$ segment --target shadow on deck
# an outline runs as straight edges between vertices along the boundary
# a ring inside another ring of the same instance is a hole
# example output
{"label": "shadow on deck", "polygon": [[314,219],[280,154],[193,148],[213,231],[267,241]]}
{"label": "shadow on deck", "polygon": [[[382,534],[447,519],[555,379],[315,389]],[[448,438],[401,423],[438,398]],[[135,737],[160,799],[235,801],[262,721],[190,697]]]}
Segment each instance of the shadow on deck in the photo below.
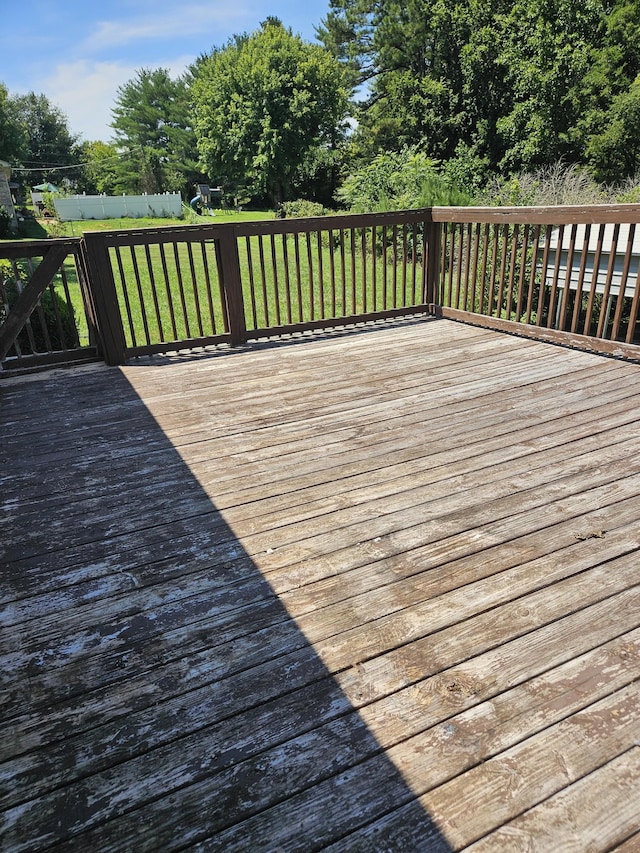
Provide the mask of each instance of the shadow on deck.
{"label": "shadow on deck", "polygon": [[119,370],[90,370],[43,376],[3,393],[4,516],[3,531],[2,765],[3,850],[41,850],[62,843],[65,850],[174,850],[202,841],[209,850],[317,850],[403,805],[412,829],[418,829],[430,851],[450,849],[376,740],[131,385]]}

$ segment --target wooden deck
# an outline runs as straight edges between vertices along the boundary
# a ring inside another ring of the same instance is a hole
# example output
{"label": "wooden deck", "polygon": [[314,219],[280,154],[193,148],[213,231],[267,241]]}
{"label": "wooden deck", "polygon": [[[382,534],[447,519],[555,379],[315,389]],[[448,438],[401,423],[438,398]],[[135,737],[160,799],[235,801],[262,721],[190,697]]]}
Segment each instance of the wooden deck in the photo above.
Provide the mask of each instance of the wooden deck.
{"label": "wooden deck", "polygon": [[0,380],[0,540],[2,559],[0,782],[3,851],[101,851],[358,851],[637,850],[640,841],[640,366],[443,320],[414,321],[216,355],[157,357],[116,369],[96,365]]}

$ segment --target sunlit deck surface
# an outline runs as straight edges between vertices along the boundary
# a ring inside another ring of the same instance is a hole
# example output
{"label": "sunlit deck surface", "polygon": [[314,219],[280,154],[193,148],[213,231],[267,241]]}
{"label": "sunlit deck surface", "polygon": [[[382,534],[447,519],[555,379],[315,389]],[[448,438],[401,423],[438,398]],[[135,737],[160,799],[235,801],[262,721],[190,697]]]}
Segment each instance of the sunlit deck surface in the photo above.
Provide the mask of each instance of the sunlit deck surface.
{"label": "sunlit deck surface", "polygon": [[312,336],[244,351],[148,358],[119,369],[96,364],[0,381],[2,597],[1,785],[3,850],[145,851],[160,850],[273,851],[638,850],[640,841],[640,366],[442,320],[416,320],[354,332]]}

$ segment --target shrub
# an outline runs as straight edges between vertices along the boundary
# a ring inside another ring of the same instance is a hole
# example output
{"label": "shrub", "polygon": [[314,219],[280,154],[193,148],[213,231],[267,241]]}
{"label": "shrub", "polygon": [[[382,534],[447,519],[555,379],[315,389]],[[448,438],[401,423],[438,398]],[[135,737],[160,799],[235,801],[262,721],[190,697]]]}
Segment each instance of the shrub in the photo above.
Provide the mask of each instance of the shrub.
{"label": "shrub", "polygon": [[322,204],[308,200],[302,199],[285,202],[281,204],[279,213],[277,215],[294,218],[302,218],[326,215],[328,211]]}
{"label": "shrub", "polygon": [[377,154],[371,162],[364,165],[348,176],[336,194],[336,199],[348,209],[354,212],[370,212],[418,208],[435,206],[468,205],[472,203],[471,195],[457,186],[453,177],[442,172],[438,163],[416,148],[405,148],[399,152],[386,152]]}

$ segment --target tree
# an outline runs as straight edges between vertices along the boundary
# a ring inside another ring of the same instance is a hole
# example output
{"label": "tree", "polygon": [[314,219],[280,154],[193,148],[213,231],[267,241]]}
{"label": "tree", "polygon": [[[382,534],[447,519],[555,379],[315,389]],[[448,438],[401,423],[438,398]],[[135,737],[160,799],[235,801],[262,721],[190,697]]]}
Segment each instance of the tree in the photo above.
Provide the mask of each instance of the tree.
{"label": "tree", "polygon": [[640,0],[617,0],[604,21],[602,41],[591,53],[589,69],[575,88],[574,96],[582,116],[571,131],[577,145],[584,152],[586,161],[592,174],[598,181],[615,182],[635,174],[640,167],[638,145],[637,120],[634,116],[638,94],[638,76],[640,72]]}
{"label": "tree", "polygon": [[196,143],[190,116],[188,77],[172,80],[167,69],[140,69],[134,78],[119,88],[112,116],[116,147],[123,155],[116,170],[117,178],[114,189],[121,192],[163,192],[168,190],[188,192],[193,181],[199,177]]}
{"label": "tree", "polygon": [[32,92],[26,95],[10,97],[8,101],[10,115],[15,123],[19,127],[22,146],[18,157],[25,171],[18,175],[18,179],[29,185],[37,184],[44,181],[59,182],[61,176],[72,177],[72,171],[66,168],[74,164],[74,147],[78,138],[69,131],[67,119],[60,109],[50,103],[44,94],[37,95]]}
{"label": "tree", "polygon": [[593,52],[601,43],[605,8],[600,0],[425,0],[330,0],[331,9],[317,33],[323,42],[366,89],[357,114],[359,129],[356,139],[362,159],[370,159],[376,152],[418,145],[429,157],[454,162],[453,172],[463,175],[466,171],[475,183],[495,170],[508,172],[551,162],[561,157],[580,160],[584,151],[570,133],[583,114],[583,104],[574,94],[593,63]]}
{"label": "tree", "polygon": [[268,19],[255,34],[235,36],[223,47],[200,59],[193,69],[192,97],[195,111],[195,127],[201,160],[211,179],[243,187],[252,198],[268,198],[275,204],[293,197],[298,186],[324,166],[334,169],[336,159],[331,157],[343,136],[348,100],[344,74],[338,62],[324,48],[307,43],[287,29],[276,19]]}
{"label": "tree", "polygon": [[75,151],[79,163],[83,164],[83,168],[79,170],[80,175],[76,183],[76,191],[91,194],[103,194],[111,195],[115,193],[118,182],[118,168],[121,157],[115,145],[99,141],[83,141],[77,144]]}
{"label": "tree", "polygon": [[429,156],[441,159],[453,158],[458,143],[468,129],[465,91],[464,50],[474,32],[484,26],[491,10],[490,0],[453,0],[331,0],[331,11],[318,30],[319,37],[338,59],[344,61],[360,86],[366,85],[365,97],[361,100],[357,116],[359,124],[358,141],[366,158],[382,150],[399,150],[419,143]]}
{"label": "tree", "polygon": [[582,115],[582,105],[575,93],[591,66],[593,54],[600,44],[604,12],[601,0],[517,0],[506,13],[498,16],[496,23],[501,45],[498,61],[509,97],[504,104],[502,115],[497,121],[497,129],[501,141],[502,157],[498,165],[503,173],[536,168],[563,159],[569,162],[581,162],[583,154],[571,131]]}
{"label": "tree", "polygon": [[607,123],[601,133],[592,135],[587,144],[586,152],[589,159],[592,171],[599,181],[611,183],[620,182],[622,178],[634,177],[640,168],[640,73],[628,90],[621,93],[614,98],[610,108],[607,112]]}
{"label": "tree", "polygon": [[18,120],[5,85],[0,82],[0,159],[15,165],[22,160],[26,146],[26,136],[23,127]]}

